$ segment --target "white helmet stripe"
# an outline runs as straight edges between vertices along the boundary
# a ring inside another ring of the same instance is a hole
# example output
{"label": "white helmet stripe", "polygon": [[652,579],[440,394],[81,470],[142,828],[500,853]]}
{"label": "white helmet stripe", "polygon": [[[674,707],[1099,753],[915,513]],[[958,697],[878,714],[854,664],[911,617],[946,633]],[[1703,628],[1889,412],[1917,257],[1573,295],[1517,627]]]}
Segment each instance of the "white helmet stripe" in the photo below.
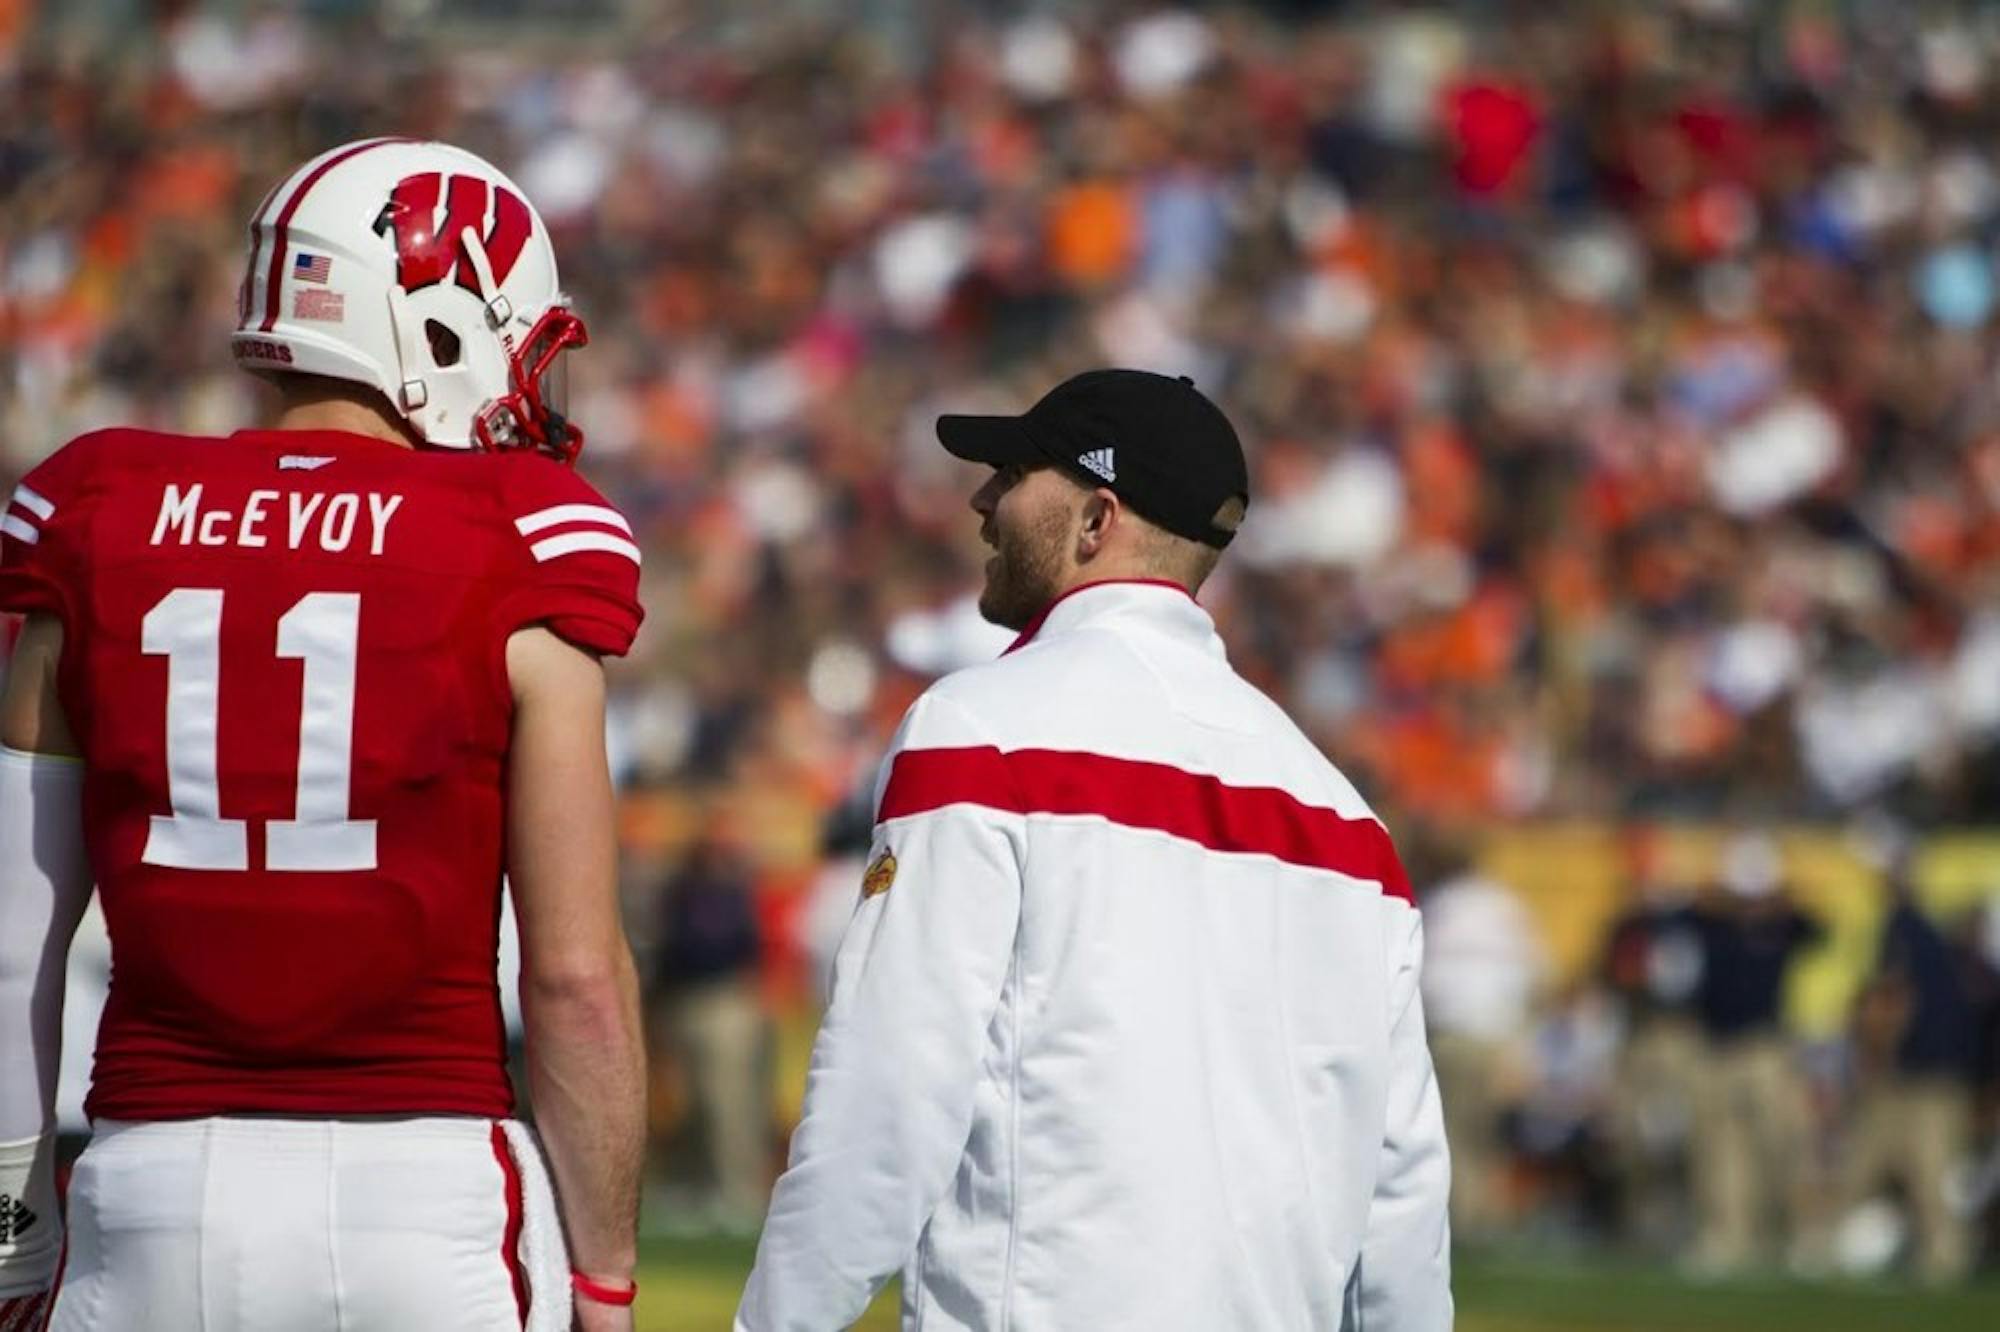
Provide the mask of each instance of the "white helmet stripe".
{"label": "white helmet stripe", "polygon": [[254,213],[248,228],[251,248],[239,298],[239,328],[247,327],[253,314],[252,303],[257,281],[260,274],[259,264],[262,242],[262,225],[285,181],[280,181],[269,189]]}

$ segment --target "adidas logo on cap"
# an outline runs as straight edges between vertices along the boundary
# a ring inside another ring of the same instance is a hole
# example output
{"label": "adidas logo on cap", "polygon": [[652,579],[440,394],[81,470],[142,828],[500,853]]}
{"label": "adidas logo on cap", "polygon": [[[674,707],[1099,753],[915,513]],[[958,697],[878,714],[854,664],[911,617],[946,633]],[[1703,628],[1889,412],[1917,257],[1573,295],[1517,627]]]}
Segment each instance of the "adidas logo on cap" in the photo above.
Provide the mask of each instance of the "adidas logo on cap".
{"label": "adidas logo on cap", "polygon": [[1114,451],[1110,446],[1084,453],[1077,460],[1078,464],[1108,482],[1116,482]]}

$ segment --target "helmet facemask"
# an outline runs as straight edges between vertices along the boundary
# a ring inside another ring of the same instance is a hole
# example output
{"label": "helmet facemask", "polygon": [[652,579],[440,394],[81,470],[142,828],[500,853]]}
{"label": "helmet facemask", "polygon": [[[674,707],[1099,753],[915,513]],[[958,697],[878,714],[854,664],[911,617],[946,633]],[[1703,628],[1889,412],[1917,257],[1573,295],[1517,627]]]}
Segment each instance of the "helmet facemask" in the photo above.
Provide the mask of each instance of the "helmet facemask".
{"label": "helmet facemask", "polygon": [[[583,433],[567,419],[566,351],[588,344],[587,328],[560,295],[538,314],[517,309],[496,280],[482,240],[468,227],[456,238],[461,261],[473,276],[473,284],[438,282],[412,293],[396,283],[389,290],[392,321],[397,329],[404,378],[397,405],[422,436],[427,412],[451,400],[444,417],[469,420],[467,446],[489,451],[529,447],[572,463],[583,445]],[[477,312],[471,311],[466,286],[476,285]]]}
{"label": "helmet facemask", "polygon": [[508,358],[510,391],[489,403],[474,419],[474,437],[481,448],[491,451],[512,447],[531,447],[551,454],[566,462],[573,462],[583,444],[583,432],[567,419],[568,391],[565,352],[588,344],[588,333],[581,319],[564,306],[552,306],[541,315]]}

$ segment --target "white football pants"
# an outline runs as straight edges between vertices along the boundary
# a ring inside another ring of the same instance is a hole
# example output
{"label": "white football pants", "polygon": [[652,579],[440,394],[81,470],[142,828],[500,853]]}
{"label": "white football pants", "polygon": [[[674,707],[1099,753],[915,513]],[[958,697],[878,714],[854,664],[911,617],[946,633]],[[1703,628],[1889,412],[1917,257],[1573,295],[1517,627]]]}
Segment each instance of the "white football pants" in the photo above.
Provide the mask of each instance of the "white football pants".
{"label": "white football pants", "polygon": [[[211,1118],[143,1123],[100,1122],[74,1170],[68,1195],[68,1254],[51,1332],[519,1332],[537,1291],[561,1312],[537,1307],[529,1327],[570,1326],[566,1263],[546,1252],[554,1208],[543,1165],[525,1134],[482,1119],[325,1120],[280,1118]],[[531,1211],[539,1221],[541,1251],[530,1263],[522,1230]]]}

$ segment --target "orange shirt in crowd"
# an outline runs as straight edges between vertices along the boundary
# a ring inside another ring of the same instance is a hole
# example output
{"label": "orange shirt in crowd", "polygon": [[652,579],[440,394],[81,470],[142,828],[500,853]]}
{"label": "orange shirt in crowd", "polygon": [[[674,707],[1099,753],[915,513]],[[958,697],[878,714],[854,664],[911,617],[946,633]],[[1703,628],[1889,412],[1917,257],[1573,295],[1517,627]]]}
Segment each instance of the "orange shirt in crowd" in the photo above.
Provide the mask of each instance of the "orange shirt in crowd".
{"label": "orange shirt in crowd", "polygon": [[1138,254],[1139,222],[1137,203],[1129,186],[1116,181],[1102,179],[1080,182],[1058,191],[1050,202],[1047,215],[1048,250],[1051,266],[1059,277],[1083,287],[1095,286],[1118,278],[1128,271]]}

